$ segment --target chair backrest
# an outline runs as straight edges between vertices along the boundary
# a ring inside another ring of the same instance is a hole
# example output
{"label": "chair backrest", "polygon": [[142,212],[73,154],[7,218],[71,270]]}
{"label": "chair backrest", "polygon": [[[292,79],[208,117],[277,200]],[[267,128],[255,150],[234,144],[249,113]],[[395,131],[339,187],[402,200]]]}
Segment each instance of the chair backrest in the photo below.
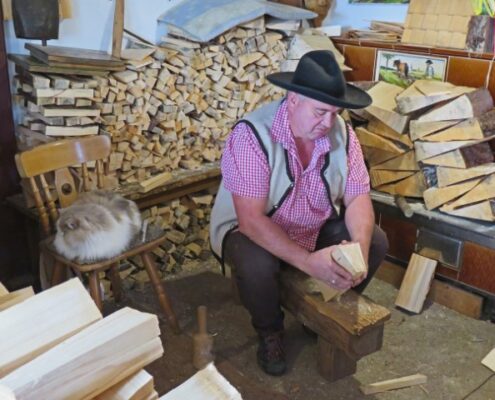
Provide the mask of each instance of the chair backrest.
{"label": "chair backrest", "polygon": [[44,234],[49,235],[58,217],[58,212],[46,178],[46,174],[53,172],[56,193],[61,207],[65,207],[69,205],[77,198],[78,192],[74,178],[67,167],[81,165],[82,185],[81,190],[86,191],[90,190],[90,185],[88,167],[88,162],[96,162],[97,188],[104,188],[104,160],[109,156],[111,149],[111,142],[109,137],[104,135],[98,135],[89,137],[59,141],[38,146],[32,149],[16,154],[16,163],[20,176],[29,180],[29,183],[39,215]]}

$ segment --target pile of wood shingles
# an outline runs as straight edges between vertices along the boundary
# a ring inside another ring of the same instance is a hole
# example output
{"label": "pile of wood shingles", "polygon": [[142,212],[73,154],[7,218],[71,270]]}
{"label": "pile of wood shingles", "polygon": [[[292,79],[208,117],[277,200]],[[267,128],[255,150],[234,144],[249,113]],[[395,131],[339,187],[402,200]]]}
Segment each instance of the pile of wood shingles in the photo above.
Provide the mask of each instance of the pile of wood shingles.
{"label": "pile of wood shingles", "polygon": [[449,214],[488,221],[495,221],[495,174],[495,161],[492,147],[495,134],[495,113],[493,100],[488,90],[454,86],[450,83],[425,80],[419,80],[405,90],[381,81],[368,91],[374,99],[373,105],[358,114],[369,121],[367,127],[355,128],[371,171],[370,172],[372,187],[390,194],[423,198],[428,209],[439,209]]}
{"label": "pile of wood shingles", "polygon": [[178,168],[193,169],[200,167],[201,163],[218,160],[226,137],[235,121],[261,104],[282,97],[282,90],[268,83],[265,76],[280,69],[280,62],[286,58],[287,43],[279,32],[265,30],[263,18],[246,25],[237,27],[206,44],[201,44],[166,36],[160,46],[144,54],[142,59],[129,60],[125,71],[113,72],[106,76],[81,77],[35,74],[24,71],[18,75],[18,92],[27,111],[23,126],[33,132],[20,128],[25,143],[29,135],[36,144],[43,140],[38,133],[57,138],[99,133],[94,123],[99,122],[99,132],[112,136],[113,148],[108,165],[116,178],[112,185],[142,181],[160,172],[174,170]]}
{"label": "pile of wood shingles", "polygon": [[[0,385],[13,393],[17,399],[74,399],[96,399],[100,400],[121,399],[149,400],[158,398],[151,375],[142,368],[163,355],[157,316],[125,307],[104,318],[78,279],[74,279],[34,296],[22,299],[0,312]],[[16,292],[9,294],[0,284],[0,292],[13,298]]]}

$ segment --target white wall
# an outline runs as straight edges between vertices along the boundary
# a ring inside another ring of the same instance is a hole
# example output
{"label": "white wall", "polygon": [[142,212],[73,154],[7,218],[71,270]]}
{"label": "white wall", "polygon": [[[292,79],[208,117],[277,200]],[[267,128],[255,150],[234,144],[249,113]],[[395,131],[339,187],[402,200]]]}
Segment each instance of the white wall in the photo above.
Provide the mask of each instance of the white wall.
{"label": "white wall", "polygon": [[[110,50],[113,24],[113,13],[115,2],[111,0],[72,0],[73,6],[73,18],[61,21],[58,40],[50,40],[48,44],[81,48],[105,50]],[[152,42],[156,42],[160,34],[160,30],[157,26],[157,18],[173,5],[177,4],[181,0],[125,0],[125,28],[139,35]],[[6,47],[8,53],[27,53],[24,49],[25,40],[20,40],[15,37],[12,20],[5,22]]]}
{"label": "white wall", "polygon": [[334,0],[333,8],[324,22],[325,25],[341,25],[343,29],[354,28],[359,29],[368,28],[371,20],[379,20],[395,22],[404,22],[407,12],[408,4],[374,4],[356,3],[350,4],[348,0]]}

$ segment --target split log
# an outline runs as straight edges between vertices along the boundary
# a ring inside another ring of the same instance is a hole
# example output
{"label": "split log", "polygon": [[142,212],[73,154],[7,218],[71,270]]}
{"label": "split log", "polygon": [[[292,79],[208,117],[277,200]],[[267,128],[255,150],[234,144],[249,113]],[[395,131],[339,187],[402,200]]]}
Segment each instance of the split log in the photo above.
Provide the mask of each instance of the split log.
{"label": "split log", "polygon": [[406,171],[419,171],[419,166],[415,158],[415,151],[407,151],[409,152],[400,155],[396,157],[382,163],[374,165],[371,169],[371,171],[376,170]]}
{"label": "split log", "polygon": [[403,88],[383,81],[380,81],[370,89],[366,92],[372,97],[372,105],[379,108],[390,111],[395,111],[397,106],[396,99],[404,90]]}
{"label": "split log", "polygon": [[364,157],[367,163],[372,167],[385,162],[388,160],[393,159],[397,157],[397,152],[390,152],[379,149],[380,148],[366,146],[361,144],[361,148],[363,152]]}
{"label": "split log", "polygon": [[448,128],[457,124],[464,120],[439,121],[429,122],[423,122],[415,120],[411,120],[409,127],[409,132],[410,136],[413,141],[420,139],[425,136],[442,130]]}
{"label": "split log", "polygon": [[414,171],[401,171],[385,170],[371,169],[370,172],[371,185],[374,188],[390,183],[396,182],[406,178],[414,174]]}
{"label": "split log", "polygon": [[441,188],[437,188],[433,187],[428,189],[424,191],[423,195],[426,207],[430,210],[438,207],[452,200],[457,198],[466,193],[472,189],[480,183],[481,179],[474,179],[474,180],[454,185]]}
{"label": "split log", "polygon": [[395,305],[411,312],[420,313],[434,277],[435,270],[437,265],[437,261],[419,255],[414,253],[411,257],[395,303]]}
{"label": "split log", "polygon": [[471,140],[460,140],[462,141],[438,142],[430,142],[418,141],[414,142],[414,144],[416,155],[416,161],[422,161],[431,158],[435,156],[450,152],[457,149],[474,145],[479,143],[479,141]]}
{"label": "split log", "polygon": [[480,220],[491,222],[495,222],[495,200],[489,200],[478,203],[454,209],[454,210],[440,210],[448,214],[455,216]]}
{"label": "split log", "polygon": [[380,150],[398,155],[406,152],[406,150],[400,147],[393,142],[362,127],[356,127],[355,132],[361,145],[364,146],[381,149]]}
{"label": "split log", "polygon": [[424,176],[422,172],[418,172],[413,175],[403,180],[398,182],[377,187],[376,189],[393,195],[400,195],[406,197],[417,197],[421,198],[423,195],[423,193],[427,188]]}
{"label": "split log", "polygon": [[491,163],[492,164],[487,164],[465,169],[445,167],[437,167],[436,172],[437,177],[438,187],[444,187],[475,178],[495,173],[495,164]]}
{"label": "split log", "polygon": [[376,134],[387,138],[402,144],[409,149],[413,149],[413,144],[411,140],[407,134],[401,134],[392,129],[388,126],[377,119],[371,116],[367,126],[367,130]]}
{"label": "split log", "polygon": [[465,119],[477,117],[487,112],[493,108],[494,104],[491,95],[487,89],[478,89],[476,90],[461,96],[454,100],[444,105],[437,107],[418,118],[418,121],[425,122],[443,121]]}
{"label": "split log", "polygon": [[396,112],[382,109],[372,105],[366,108],[366,112],[373,116],[398,133],[403,134],[406,130],[408,126],[409,121],[409,117],[400,114]]}
{"label": "split log", "polygon": [[152,376],[144,370],[142,370],[123,380],[104,392],[94,398],[93,400],[145,400],[154,393],[154,382]]}
{"label": "split log", "polygon": [[420,374],[414,375],[398,378],[388,380],[360,386],[360,390],[366,395],[380,393],[388,391],[412,386],[417,385],[425,384],[427,381],[427,376]]}
{"label": "split log", "polygon": [[457,168],[469,168],[485,164],[494,162],[495,159],[489,143],[482,142],[477,144],[466,147],[464,147],[436,156],[422,160],[424,164],[436,165],[441,166]]}
{"label": "split log", "polygon": [[476,186],[457,200],[452,202],[445,205],[440,209],[443,211],[448,211],[467,205],[495,198],[495,173],[485,178]]}

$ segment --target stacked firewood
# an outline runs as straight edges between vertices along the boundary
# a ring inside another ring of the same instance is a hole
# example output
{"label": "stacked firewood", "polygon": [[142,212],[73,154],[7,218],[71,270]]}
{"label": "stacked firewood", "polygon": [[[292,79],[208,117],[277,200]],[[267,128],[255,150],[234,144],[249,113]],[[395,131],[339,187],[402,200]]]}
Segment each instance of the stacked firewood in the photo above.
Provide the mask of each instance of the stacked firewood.
{"label": "stacked firewood", "polygon": [[380,82],[369,91],[374,100],[374,104],[358,114],[368,120],[368,126],[355,128],[370,168],[372,186],[377,190],[404,196],[423,197],[428,210],[439,209],[449,214],[490,221],[495,220],[494,204],[495,160],[492,147],[495,139],[495,111],[492,97],[487,90],[456,86],[449,83],[426,80],[418,80],[405,90]]}
{"label": "stacked firewood", "polygon": [[283,91],[265,80],[267,75],[280,69],[280,63],[286,58],[287,42],[279,32],[265,30],[263,20],[234,28],[205,45],[167,36],[156,50],[147,53],[142,58],[128,61],[126,70],[89,78],[39,75],[23,72],[28,82],[36,80],[31,86],[18,74],[19,85],[18,94],[27,111],[23,134],[36,143],[43,141],[36,132],[46,135],[64,137],[98,133],[96,122],[100,124],[98,132],[112,136],[113,148],[109,167],[121,184],[139,182],[163,171],[170,171],[178,168],[193,169],[200,167],[203,162],[218,161],[226,137],[235,121],[261,104],[282,97]]}
{"label": "stacked firewood", "polygon": [[[209,221],[214,198],[212,194],[206,192],[182,197],[179,199],[146,209],[142,213],[144,224],[149,227],[157,227],[163,229],[168,240],[152,252],[163,278],[185,270],[192,270],[198,267],[199,262],[203,262],[211,257],[209,241]],[[126,264],[122,264],[120,274],[126,287],[142,287],[145,283],[149,282],[149,278],[139,257],[134,257]],[[111,297],[110,281],[102,275],[102,281],[105,288],[105,294]]]}
{"label": "stacked firewood", "polygon": [[100,400],[117,399],[155,399],[159,397],[154,388],[153,377],[142,368],[162,356],[163,350],[157,316],[125,307],[104,318],[80,281],[76,278],[54,287],[35,296],[14,296],[17,292],[5,293],[5,289],[0,283],[0,298],[11,296],[10,307],[0,312],[0,322],[2,326],[0,333],[0,392],[10,399],[96,399]]}

